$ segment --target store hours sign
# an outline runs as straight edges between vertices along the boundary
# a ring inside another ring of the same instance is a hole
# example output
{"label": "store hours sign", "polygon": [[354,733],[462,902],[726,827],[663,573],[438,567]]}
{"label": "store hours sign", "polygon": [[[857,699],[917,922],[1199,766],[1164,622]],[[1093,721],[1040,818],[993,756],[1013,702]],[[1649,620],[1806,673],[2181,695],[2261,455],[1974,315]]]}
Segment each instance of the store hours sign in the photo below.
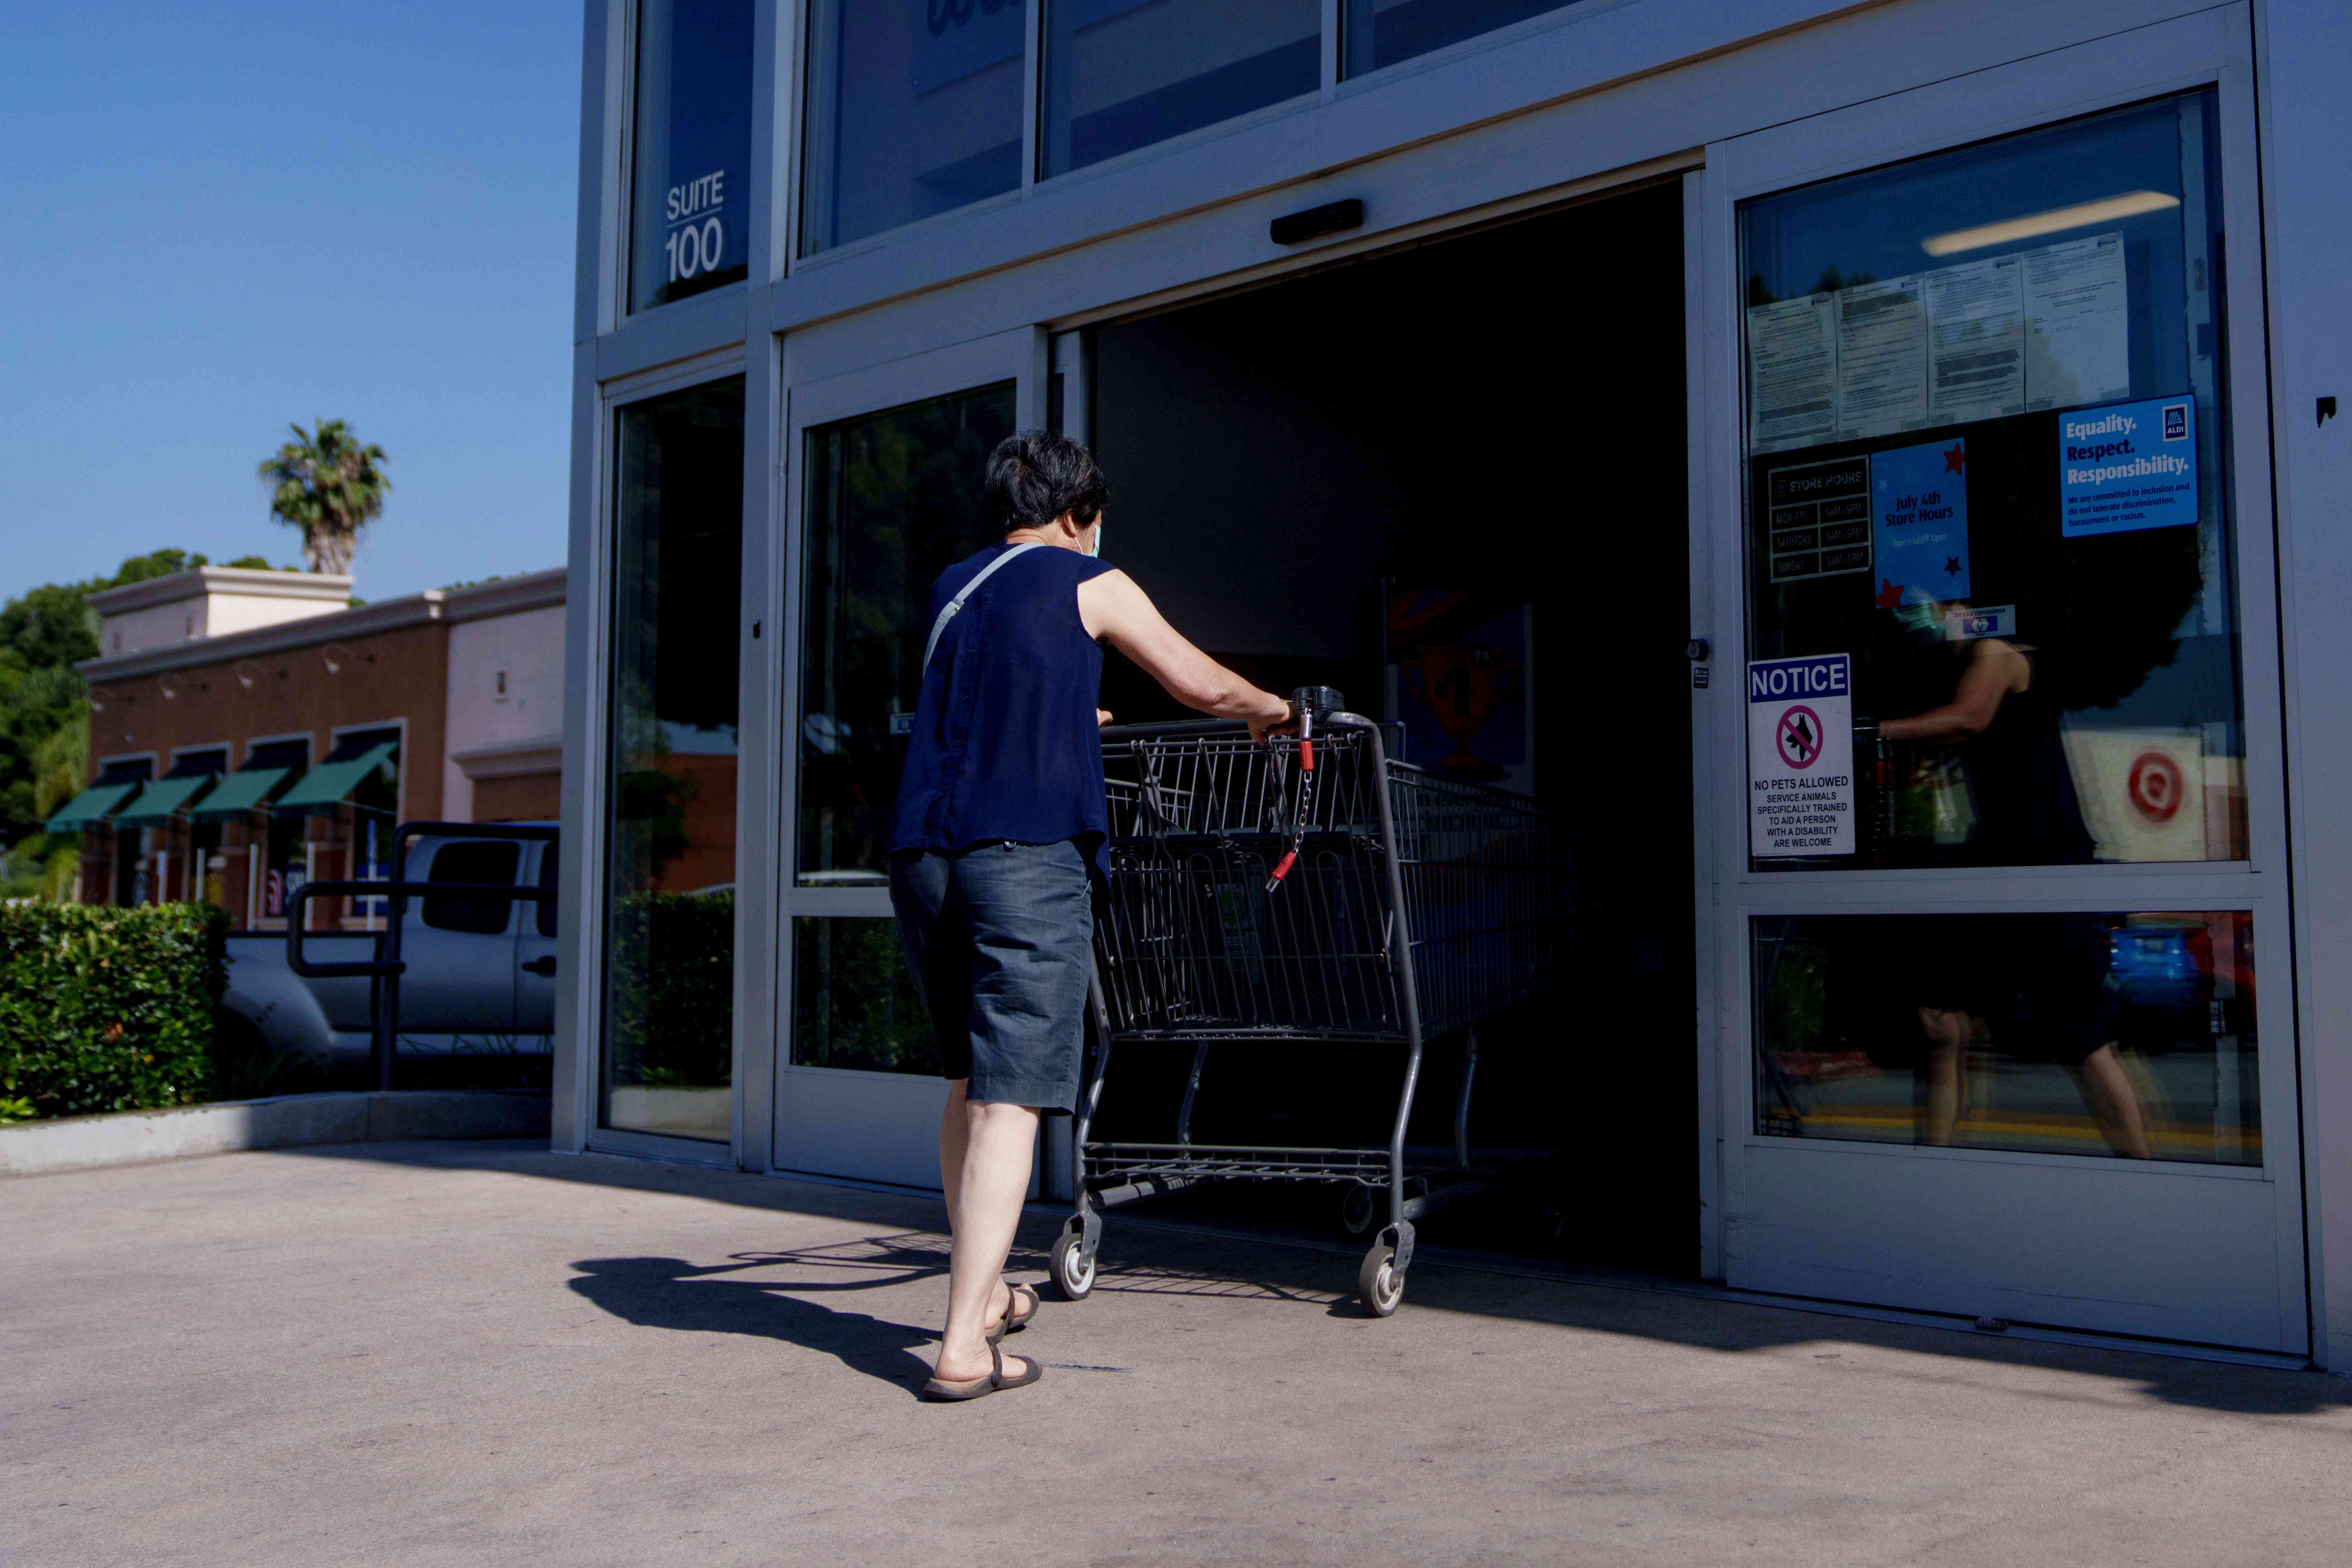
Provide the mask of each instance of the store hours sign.
{"label": "store hours sign", "polygon": [[1747,667],[1751,855],[1759,858],[1853,854],[1857,851],[1853,745],[1851,660],[1842,653],[1752,662]]}

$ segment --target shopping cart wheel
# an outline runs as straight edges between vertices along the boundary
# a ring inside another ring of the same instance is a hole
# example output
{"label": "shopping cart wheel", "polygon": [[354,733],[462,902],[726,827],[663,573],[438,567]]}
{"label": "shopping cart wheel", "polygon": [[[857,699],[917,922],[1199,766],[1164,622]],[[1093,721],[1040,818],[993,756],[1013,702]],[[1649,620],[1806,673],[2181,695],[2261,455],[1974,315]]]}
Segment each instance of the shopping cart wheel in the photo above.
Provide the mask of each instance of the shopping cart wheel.
{"label": "shopping cart wheel", "polygon": [[1049,1254],[1052,1282],[1063,1300],[1071,1302],[1082,1301],[1092,1290],[1096,1278],[1096,1259],[1084,1250],[1082,1233],[1073,1225],[1063,1231]]}
{"label": "shopping cart wheel", "polygon": [[1360,1183],[1351,1183],[1343,1194],[1339,1217],[1339,1226],[1344,1234],[1350,1238],[1360,1238],[1370,1233],[1375,1226],[1377,1189]]}
{"label": "shopping cart wheel", "polygon": [[1404,1275],[1395,1268],[1395,1249],[1384,1243],[1374,1247],[1367,1253],[1360,1268],[1358,1284],[1360,1302],[1373,1316],[1384,1318],[1395,1313],[1403,1295]]}

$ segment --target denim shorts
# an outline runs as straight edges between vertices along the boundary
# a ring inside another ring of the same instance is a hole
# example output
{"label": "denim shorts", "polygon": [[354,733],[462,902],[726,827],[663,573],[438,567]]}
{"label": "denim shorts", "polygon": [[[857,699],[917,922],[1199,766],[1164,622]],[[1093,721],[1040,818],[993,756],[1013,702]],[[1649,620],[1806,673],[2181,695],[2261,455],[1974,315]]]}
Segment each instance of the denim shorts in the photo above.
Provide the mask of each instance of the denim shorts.
{"label": "denim shorts", "polygon": [[968,1079],[966,1098],[1070,1112],[1076,1106],[1093,930],[1088,863],[1076,844],[1067,840],[1050,844],[987,843],[955,851],[901,851],[891,859],[891,894],[900,941],[930,1019],[948,1079]]}

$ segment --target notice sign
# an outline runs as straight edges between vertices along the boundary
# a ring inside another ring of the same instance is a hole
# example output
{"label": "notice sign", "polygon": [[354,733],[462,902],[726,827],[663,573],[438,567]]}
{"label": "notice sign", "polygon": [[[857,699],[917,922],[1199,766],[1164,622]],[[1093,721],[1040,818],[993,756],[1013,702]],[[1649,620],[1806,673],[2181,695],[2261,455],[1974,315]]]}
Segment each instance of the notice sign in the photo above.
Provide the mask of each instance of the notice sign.
{"label": "notice sign", "polygon": [[2185,396],[2112,405],[2059,415],[2061,534],[2072,538],[2196,523],[2199,520],[2196,415],[2194,397]]}
{"label": "notice sign", "polygon": [[1853,752],[1852,698],[1849,655],[1843,653],[1753,662],[1748,668],[1749,740],[1751,854],[1759,858],[1852,854],[1857,851]]}

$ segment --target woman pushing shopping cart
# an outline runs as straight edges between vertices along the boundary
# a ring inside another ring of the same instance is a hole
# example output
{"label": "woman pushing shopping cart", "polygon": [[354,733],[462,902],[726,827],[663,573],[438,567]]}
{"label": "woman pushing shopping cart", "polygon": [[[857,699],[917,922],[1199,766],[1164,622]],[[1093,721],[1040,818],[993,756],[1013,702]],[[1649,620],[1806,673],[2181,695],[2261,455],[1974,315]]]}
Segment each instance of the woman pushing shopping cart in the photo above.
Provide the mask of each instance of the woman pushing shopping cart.
{"label": "woman pushing shopping cart", "polygon": [[1029,431],[1002,442],[987,464],[986,492],[1004,528],[1003,540],[949,569],[932,590],[920,693],[897,805],[890,890],[903,945],[936,1033],[950,1086],[940,1132],[941,1171],[952,1237],[946,1331],[925,1398],[961,1401],[1039,1381],[1043,1363],[1002,1351],[1004,1335],[1027,1326],[1039,1307],[1035,1291],[1002,1277],[1029,1181],[1039,1113],[1076,1110],[1095,932],[1089,877],[1104,870],[1110,831],[1097,702],[1105,644],[1125,654],[1187,707],[1231,721],[1254,742],[1290,718],[1290,703],[1220,667],[1170,626],[1138,584],[1096,557],[1108,488],[1090,454],[1064,437]]}

